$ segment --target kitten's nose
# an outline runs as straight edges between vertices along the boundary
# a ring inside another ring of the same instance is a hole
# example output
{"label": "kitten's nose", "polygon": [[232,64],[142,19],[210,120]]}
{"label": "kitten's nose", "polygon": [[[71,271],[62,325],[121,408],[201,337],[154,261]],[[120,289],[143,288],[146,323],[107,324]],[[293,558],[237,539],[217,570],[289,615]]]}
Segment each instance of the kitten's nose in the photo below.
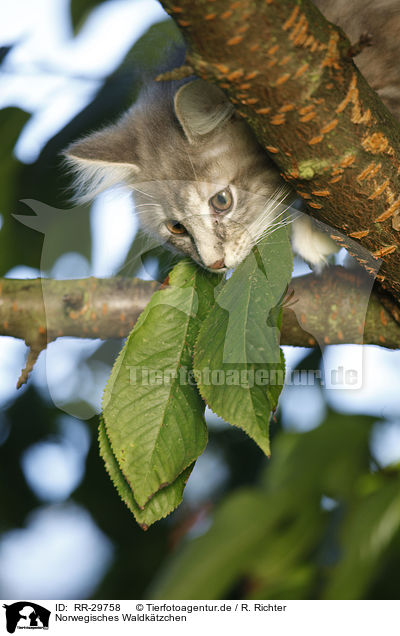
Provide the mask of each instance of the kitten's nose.
{"label": "kitten's nose", "polygon": [[215,262],[208,267],[211,269],[219,269],[225,267],[224,259],[223,258]]}

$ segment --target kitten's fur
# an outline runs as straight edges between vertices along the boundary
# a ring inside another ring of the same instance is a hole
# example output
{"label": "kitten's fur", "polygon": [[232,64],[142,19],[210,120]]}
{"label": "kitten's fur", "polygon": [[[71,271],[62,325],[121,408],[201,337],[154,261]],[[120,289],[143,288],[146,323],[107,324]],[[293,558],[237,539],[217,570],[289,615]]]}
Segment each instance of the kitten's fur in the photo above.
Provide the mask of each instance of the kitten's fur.
{"label": "kitten's fur", "polygon": [[[109,186],[121,183],[130,186],[135,193],[135,203],[142,227],[166,244],[189,255],[204,267],[220,272],[241,262],[260,238],[284,222],[282,199],[287,205],[292,197],[284,186],[276,168],[261,148],[247,125],[235,116],[233,108],[219,89],[201,80],[195,80],[180,86],[173,82],[154,83],[143,92],[135,105],[114,125],[78,141],[67,149],[66,155],[76,174],[77,191],[81,199],[90,199]],[[400,21],[400,11],[396,9],[394,0],[366,0],[362,6],[368,8],[370,19],[363,14],[358,1],[351,3],[346,0],[319,0],[317,4],[329,19],[339,24],[356,40],[363,30],[373,31],[374,22],[382,26],[378,38],[381,50],[370,48],[374,62],[364,51],[361,70],[396,113],[399,106],[393,87],[396,77],[389,73],[384,86],[379,61],[390,56],[392,44],[389,37],[382,34],[383,20],[378,11],[384,9],[390,12],[397,25]],[[327,256],[338,250],[333,242],[325,235],[315,229],[310,218],[300,214],[293,223],[292,242],[295,251],[318,270],[325,264]],[[229,187],[233,198],[233,206],[226,212],[216,213],[211,204],[213,196]],[[188,231],[185,235],[172,233],[168,226],[169,221],[181,224]]]}

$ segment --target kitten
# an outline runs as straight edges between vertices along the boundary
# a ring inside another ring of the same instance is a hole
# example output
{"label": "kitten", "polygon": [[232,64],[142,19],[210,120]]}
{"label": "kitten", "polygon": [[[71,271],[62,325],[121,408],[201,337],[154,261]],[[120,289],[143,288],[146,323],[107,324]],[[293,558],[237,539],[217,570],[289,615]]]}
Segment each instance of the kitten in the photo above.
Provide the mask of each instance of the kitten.
{"label": "kitten", "polygon": [[[154,83],[146,88],[132,108],[115,124],[72,144],[65,152],[67,159],[76,174],[76,190],[81,201],[88,200],[111,185],[123,183],[132,189],[141,226],[167,246],[188,255],[205,268],[218,272],[233,268],[239,264],[262,237],[289,221],[285,211],[294,197],[244,121],[237,117],[233,107],[219,88],[202,80],[197,79],[180,85],[174,82]],[[310,218],[297,212],[292,231],[292,243],[296,252],[318,270],[326,263],[326,256],[337,251],[336,245],[325,235],[315,229]]]}
{"label": "kitten", "polygon": [[[81,199],[88,200],[111,185],[123,183],[132,188],[141,226],[167,246],[189,255],[202,266],[215,271],[221,271],[234,267],[245,258],[253,246],[265,235],[289,220],[284,210],[293,200],[293,195],[283,183],[274,165],[268,158],[245,123],[236,117],[233,107],[218,88],[199,79],[182,85],[173,82],[154,84],[144,91],[137,102],[120,121],[71,145],[66,152],[67,159],[75,172],[77,189]],[[398,33],[400,29],[400,0],[315,0],[316,4],[328,19],[342,27],[353,43],[366,31],[373,35],[373,46],[364,50],[355,60],[361,71],[395,116],[400,117],[400,66],[392,62],[398,58]],[[325,265],[327,256],[338,250],[330,238],[317,230],[309,216],[297,214],[292,226],[292,243],[294,250],[318,271]]]}

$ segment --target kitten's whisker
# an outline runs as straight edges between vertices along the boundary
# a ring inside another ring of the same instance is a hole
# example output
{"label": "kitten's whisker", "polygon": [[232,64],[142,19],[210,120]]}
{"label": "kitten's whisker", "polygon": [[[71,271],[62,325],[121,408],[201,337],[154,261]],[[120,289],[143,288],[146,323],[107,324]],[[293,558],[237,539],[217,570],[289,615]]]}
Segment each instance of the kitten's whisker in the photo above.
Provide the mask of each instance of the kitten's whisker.
{"label": "kitten's whisker", "polygon": [[288,218],[272,224],[263,231],[256,240],[256,244],[257,244],[262,240],[268,237],[280,228],[285,227],[289,225],[294,221],[296,217],[292,218]]}
{"label": "kitten's whisker", "polygon": [[155,198],[154,195],[151,195],[141,190],[135,186],[130,186],[132,190],[138,192],[143,195],[150,198]]}
{"label": "kitten's whisker", "polygon": [[141,204],[135,205],[136,210],[137,209],[139,208],[148,206],[153,208],[154,207],[162,207],[161,204],[153,203],[143,203],[145,204]]}

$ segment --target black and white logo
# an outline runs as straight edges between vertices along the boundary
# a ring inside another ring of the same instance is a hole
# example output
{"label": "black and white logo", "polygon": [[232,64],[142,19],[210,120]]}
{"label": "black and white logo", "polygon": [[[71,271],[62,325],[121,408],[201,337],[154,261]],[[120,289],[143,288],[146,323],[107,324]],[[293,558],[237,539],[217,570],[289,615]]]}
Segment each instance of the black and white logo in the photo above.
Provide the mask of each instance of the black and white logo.
{"label": "black and white logo", "polygon": [[20,601],[9,605],[4,604],[3,606],[6,611],[6,627],[8,632],[12,634],[14,633],[16,629],[48,629],[49,621],[51,612],[47,609],[35,603],[28,601]]}

